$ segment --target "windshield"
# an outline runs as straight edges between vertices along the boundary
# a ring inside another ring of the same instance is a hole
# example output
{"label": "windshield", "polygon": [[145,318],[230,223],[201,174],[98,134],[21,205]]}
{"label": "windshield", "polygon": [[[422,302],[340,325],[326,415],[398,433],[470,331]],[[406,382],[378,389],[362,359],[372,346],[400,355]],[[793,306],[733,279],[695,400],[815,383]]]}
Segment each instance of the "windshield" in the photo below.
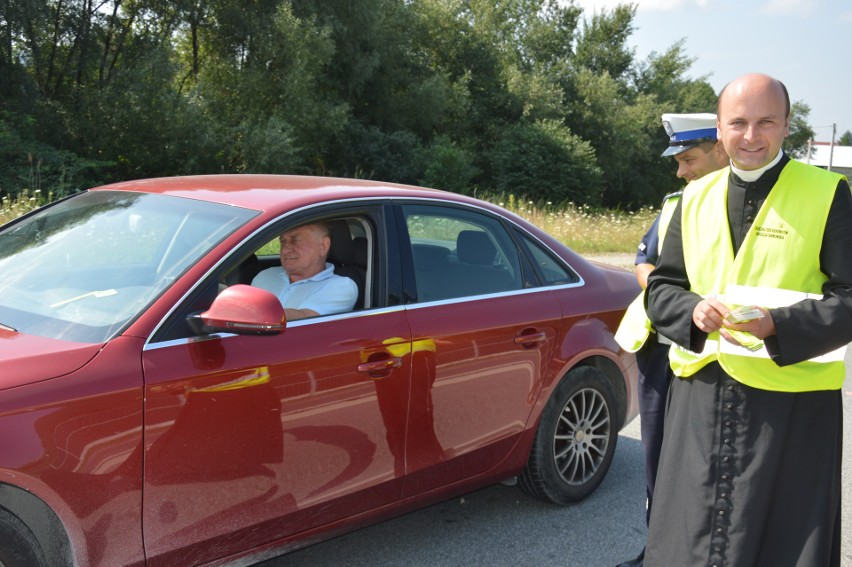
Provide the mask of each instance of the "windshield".
{"label": "windshield", "polygon": [[132,320],[181,274],[257,212],[235,207],[155,194],[100,191],[85,193],[46,208],[18,222],[0,228],[0,328],[9,328],[25,333],[79,342],[103,342]]}

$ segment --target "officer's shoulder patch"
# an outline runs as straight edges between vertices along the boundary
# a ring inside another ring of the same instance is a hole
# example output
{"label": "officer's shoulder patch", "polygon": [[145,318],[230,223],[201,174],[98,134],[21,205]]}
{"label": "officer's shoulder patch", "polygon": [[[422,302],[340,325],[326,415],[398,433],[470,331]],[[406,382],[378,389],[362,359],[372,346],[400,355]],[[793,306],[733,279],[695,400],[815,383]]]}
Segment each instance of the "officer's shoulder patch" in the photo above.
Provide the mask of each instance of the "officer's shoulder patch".
{"label": "officer's shoulder patch", "polygon": [[672,199],[676,199],[681,197],[683,193],[683,189],[678,191],[674,192],[665,195],[662,201],[664,203]]}

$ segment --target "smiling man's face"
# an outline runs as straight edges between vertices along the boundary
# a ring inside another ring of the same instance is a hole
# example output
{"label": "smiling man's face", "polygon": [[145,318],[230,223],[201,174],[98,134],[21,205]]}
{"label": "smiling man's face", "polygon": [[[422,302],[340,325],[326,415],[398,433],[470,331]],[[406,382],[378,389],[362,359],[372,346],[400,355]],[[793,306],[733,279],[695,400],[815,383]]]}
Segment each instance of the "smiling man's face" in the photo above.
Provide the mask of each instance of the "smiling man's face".
{"label": "smiling man's face", "polygon": [[726,87],[719,101],[717,123],[718,136],[735,167],[744,170],[756,170],[770,163],[777,155],[789,131],[786,99],[783,89],[778,82],[764,75],[747,75],[736,80]]}
{"label": "smiling man's face", "polygon": [[674,158],[678,165],[676,176],[689,182],[698,179],[711,172],[726,166],[728,160],[719,142],[707,141],[695,147],[675,155]]}

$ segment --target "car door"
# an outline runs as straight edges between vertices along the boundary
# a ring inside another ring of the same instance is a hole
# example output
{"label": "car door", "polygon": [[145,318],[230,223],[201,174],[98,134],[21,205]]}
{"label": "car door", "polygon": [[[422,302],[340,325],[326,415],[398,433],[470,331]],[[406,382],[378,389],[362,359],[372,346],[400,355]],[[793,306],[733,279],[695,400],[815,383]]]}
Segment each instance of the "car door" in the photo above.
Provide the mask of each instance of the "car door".
{"label": "car door", "polygon": [[[150,344],[144,353],[146,403],[145,422],[144,538],[150,565],[196,564],[220,558],[392,502],[400,497],[404,467],[404,437],[410,369],[410,336],[403,308],[391,306],[390,265],[381,215],[360,211],[358,215],[368,227],[372,257],[367,276],[375,289],[370,306],[353,312],[288,322],[285,332],[272,336],[232,335],[193,336]],[[214,296],[220,284],[214,277],[210,285]]]}
{"label": "car door", "polygon": [[520,251],[501,220],[481,210],[437,203],[409,203],[399,207],[402,247],[410,253],[405,283],[410,297],[406,310],[412,334],[413,366],[407,457],[409,472],[404,488],[404,495],[415,494],[445,483],[489,471],[506,457],[525,427],[552,355],[560,324],[560,307],[549,290],[530,288]]}

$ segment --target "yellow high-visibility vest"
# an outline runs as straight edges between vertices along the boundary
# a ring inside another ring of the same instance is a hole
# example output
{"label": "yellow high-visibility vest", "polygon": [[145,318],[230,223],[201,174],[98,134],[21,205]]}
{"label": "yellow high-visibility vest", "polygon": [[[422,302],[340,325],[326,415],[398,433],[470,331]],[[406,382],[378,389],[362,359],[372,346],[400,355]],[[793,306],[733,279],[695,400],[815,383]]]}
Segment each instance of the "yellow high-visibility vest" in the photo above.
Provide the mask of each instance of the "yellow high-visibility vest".
{"label": "yellow high-visibility vest", "polygon": [[[627,308],[614,337],[618,344],[625,350],[629,352],[636,352],[645,344],[652,330],[652,325],[646,313],[644,306],[644,290],[634,300]],[[682,193],[677,192],[666,196],[661,208],[658,226],[658,236],[657,257],[661,253],[664,238],[679,199]]]}
{"label": "yellow high-visibility vest", "polygon": [[[732,309],[741,305],[757,305],[769,309],[790,305],[802,300],[823,298],[822,287],[828,277],[820,271],[819,258],[826,222],[841,175],[790,160],[755,218],[735,258],[727,214],[727,191],[729,167],[710,175],[690,185],[684,193],[682,208],[682,236],[685,265],[692,291],[706,297],[714,295]],[[730,344],[714,332],[709,335],[702,353],[695,353],[675,344],[670,351],[671,366],[676,376],[688,377],[713,360],[717,360],[726,372],[741,383],[760,389],[793,392],[840,389],[845,375],[844,359],[845,347],[807,361],[780,367],[770,358],[763,343],[751,335],[751,348]]]}

